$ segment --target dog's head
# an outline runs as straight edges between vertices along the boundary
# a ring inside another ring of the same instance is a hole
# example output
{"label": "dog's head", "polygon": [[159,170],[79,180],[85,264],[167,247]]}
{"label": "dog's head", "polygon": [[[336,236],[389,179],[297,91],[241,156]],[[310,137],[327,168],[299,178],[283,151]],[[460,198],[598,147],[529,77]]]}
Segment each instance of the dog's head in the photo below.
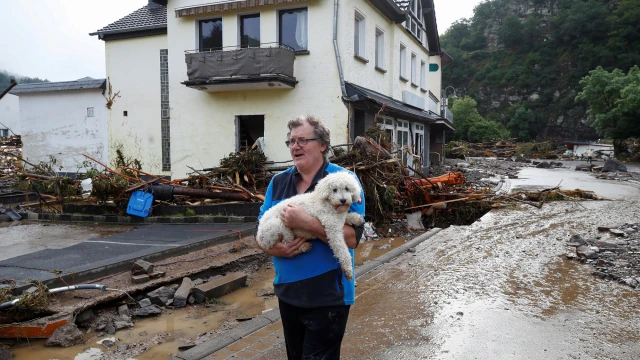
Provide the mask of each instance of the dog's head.
{"label": "dog's head", "polygon": [[334,173],[328,175],[319,181],[314,191],[317,192],[322,199],[329,202],[338,212],[347,212],[353,202],[361,201],[360,195],[361,189],[356,177],[345,171],[340,172]]}

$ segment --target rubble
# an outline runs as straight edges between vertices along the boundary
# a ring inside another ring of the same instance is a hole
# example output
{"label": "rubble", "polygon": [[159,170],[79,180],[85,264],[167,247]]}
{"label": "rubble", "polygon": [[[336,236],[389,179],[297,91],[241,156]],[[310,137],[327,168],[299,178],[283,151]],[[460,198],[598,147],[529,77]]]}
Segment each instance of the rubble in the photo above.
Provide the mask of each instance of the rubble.
{"label": "rubble", "polygon": [[84,341],[83,334],[76,325],[71,323],[66,324],[61,326],[56,329],[51,337],[48,338],[46,342],[46,346],[56,346],[67,347],[83,343]]}

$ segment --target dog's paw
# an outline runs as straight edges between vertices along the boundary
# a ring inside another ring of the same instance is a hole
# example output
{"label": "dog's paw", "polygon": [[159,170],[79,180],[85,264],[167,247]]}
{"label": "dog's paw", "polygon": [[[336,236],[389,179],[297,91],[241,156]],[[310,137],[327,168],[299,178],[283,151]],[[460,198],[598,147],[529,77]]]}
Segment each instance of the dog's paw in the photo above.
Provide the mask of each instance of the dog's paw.
{"label": "dog's paw", "polygon": [[312,248],[312,244],[308,242],[304,242],[299,248],[303,254],[311,250]]}
{"label": "dog's paw", "polygon": [[349,225],[358,226],[364,224],[364,219],[360,214],[356,213],[348,213],[345,220],[345,224]]}

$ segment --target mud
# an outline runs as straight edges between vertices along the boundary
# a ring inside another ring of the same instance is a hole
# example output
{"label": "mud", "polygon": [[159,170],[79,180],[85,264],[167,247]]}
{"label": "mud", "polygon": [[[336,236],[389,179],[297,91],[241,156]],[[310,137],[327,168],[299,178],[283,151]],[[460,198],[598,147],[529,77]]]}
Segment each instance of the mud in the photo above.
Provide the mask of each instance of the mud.
{"label": "mud", "polygon": [[[640,217],[640,196],[634,193],[618,201],[550,202],[539,209],[522,205],[512,209],[495,209],[468,227],[451,226],[417,247],[417,253],[407,253],[357,280],[356,303],[352,309],[341,353],[343,359],[634,359],[640,358],[640,306],[640,292],[627,284],[594,276],[594,267],[589,263],[567,259],[566,253],[575,253],[575,246],[566,245],[576,234],[585,239],[609,238],[609,233],[598,231],[598,226],[622,227],[625,223],[634,224]],[[287,357],[281,344],[256,358],[263,360]],[[620,183],[601,180],[594,180],[603,189]]]}

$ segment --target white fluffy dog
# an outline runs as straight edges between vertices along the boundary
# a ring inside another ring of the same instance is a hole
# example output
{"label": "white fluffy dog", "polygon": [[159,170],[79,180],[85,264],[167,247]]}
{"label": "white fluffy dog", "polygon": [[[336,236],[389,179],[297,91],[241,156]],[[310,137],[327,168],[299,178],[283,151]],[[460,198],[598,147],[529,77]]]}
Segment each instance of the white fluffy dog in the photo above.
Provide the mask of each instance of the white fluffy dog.
{"label": "white fluffy dog", "polygon": [[[281,221],[280,214],[283,208],[290,204],[301,207],[310,215],[319,219],[325,229],[329,245],[334,255],[338,260],[347,279],[351,280],[353,276],[352,262],[349,251],[344,239],[343,226],[345,224],[360,226],[364,221],[363,217],[356,213],[347,213],[353,201],[360,201],[360,194],[361,190],[358,182],[354,176],[347,172],[342,171],[329,174],[318,182],[313,192],[297,195],[280,202],[268,210],[263,216],[260,221],[256,237],[258,243],[263,247],[269,249],[274,246],[281,233],[283,236],[282,243],[292,242],[298,236],[309,240],[316,237],[310,233],[297,229],[287,228]],[[308,251],[311,247],[310,242],[306,248],[300,247],[304,252]]]}

